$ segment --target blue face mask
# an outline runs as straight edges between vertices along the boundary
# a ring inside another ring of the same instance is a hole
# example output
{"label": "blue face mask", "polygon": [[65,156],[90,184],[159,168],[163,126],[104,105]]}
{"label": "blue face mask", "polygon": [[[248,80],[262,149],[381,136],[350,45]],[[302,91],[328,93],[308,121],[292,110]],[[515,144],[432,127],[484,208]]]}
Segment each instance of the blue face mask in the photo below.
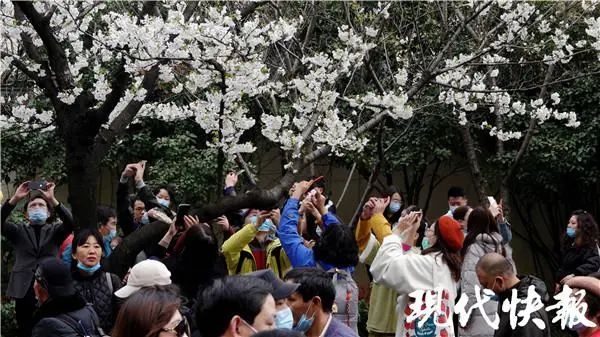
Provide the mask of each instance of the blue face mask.
{"label": "blue face mask", "polygon": [[400,209],[402,204],[399,202],[391,202],[388,207],[391,212],[394,213],[398,212]]}
{"label": "blue face mask", "polygon": [[45,210],[38,208],[36,208],[29,212],[28,211],[28,216],[29,220],[32,225],[42,225],[47,222],[48,216],[48,212]]}
{"label": "blue face mask", "polygon": [[[498,302],[500,301],[500,297],[495,291],[494,294],[495,295],[487,295],[490,299],[490,300]],[[492,290],[493,292],[493,289],[496,283],[496,280],[494,280],[494,282],[490,290]]]}
{"label": "blue face mask", "polygon": [[576,229],[572,228],[573,227],[568,227],[566,231],[567,236],[571,238],[574,238],[576,235]]}
{"label": "blue face mask", "polygon": [[293,327],[293,330],[298,332],[305,333],[310,329],[314,322],[314,320],[315,314],[313,314],[311,318],[307,318],[307,313],[310,308],[312,306],[312,302],[308,308],[306,312],[306,313],[302,314],[302,315],[295,327]]}
{"label": "blue face mask", "polygon": [[457,206],[449,206],[449,210],[451,214],[452,213],[459,207]]}
{"label": "blue face mask", "polygon": [[95,272],[99,269],[101,268],[101,264],[99,263],[94,266],[90,267],[85,266],[82,262],[79,261],[77,264],[77,268],[85,272],[90,273],[90,274]]}
{"label": "blue face mask", "polygon": [[107,235],[103,236],[103,239],[106,241],[110,241],[116,237],[117,235],[117,233],[116,229],[111,229]]}
{"label": "blue face mask", "polygon": [[288,308],[281,310],[276,313],[275,320],[276,327],[279,329],[284,329],[291,330],[293,327],[293,315],[291,310],[288,306]]}
{"label": "blue face mask", "polygon": [[141,219],[141,223],[145,225],[149,224],[150,222],[148,215],[146,212],[144,212]]}
{"label": "blue face mask", "polygon": [[430,248],[430,243],[428,238],[426,237],[425,236],[422,240],[421,246],[423,250],[425,250],[429,248]]}
{"label": "blue face mask", "polygon": [[162,198],[157,197],[157,202],[162,206],[168,208],[170,204],[170,201]]}
{"label": "blue face mask", "polygon": [[269,232],[274,230],[275,226],[271,219],[265,219],[265,221],[259,226],[258,231],[261,232]]}
{"label": "blue face mask", "polygon": [[252,216],[248,218],[248,223],[253,224],[253,225],[256,224],[257,220],[257,216],[256,215],[252,215]]}

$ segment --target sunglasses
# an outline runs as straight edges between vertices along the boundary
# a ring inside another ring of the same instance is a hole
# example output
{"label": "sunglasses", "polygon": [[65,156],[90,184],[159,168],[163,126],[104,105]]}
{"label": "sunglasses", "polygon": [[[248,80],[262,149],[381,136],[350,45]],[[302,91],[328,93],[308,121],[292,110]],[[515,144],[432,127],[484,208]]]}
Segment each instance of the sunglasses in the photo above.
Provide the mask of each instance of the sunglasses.
{"label": "sunglasses", "polygon": [[184,315],[182,319],[175,327],[171,328],[163,328],[162,331],[167,332],[175,333],[177,337],[182,337],[185,335],[190,336],[190,332],[188,323]]}

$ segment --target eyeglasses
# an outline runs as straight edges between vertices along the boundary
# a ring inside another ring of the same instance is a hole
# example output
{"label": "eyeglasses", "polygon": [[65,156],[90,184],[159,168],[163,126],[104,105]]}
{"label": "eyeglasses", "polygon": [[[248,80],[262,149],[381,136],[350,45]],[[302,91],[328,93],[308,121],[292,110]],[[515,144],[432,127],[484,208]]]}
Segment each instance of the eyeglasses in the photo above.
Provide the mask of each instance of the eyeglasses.
{"label": "eyeglasses", "polygon": [[162,328],[162,331],[167,332],[175,333],[177,337],[182,337],[185,335],[190,336],[189,326],[185,316],[182,315],[182,319],[175,327],[171,328]]}

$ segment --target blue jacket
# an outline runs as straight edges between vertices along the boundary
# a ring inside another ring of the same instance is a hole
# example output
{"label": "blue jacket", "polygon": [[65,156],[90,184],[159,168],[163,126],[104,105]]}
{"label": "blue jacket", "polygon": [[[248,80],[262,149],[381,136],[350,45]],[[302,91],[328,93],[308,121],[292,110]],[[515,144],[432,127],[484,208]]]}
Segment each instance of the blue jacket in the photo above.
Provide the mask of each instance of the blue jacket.
{"label": "blue jacket", "polygon": [[[299,219],[299,200],[295,198],[289,198],[284,206],[280,221],[280,225],[277,233],[285,252],[294,268],[301,267],[315,267],[319,266],[325,270],[328,270],[337,267],[315,259],[313,250],[304,246],[304,240],[298,232],[297,227]],[[328,211],[322,218],[325,229],[332,225],[340,225],[337,217]],[[351,273],[355,270],[352,266],[343,269]]]}

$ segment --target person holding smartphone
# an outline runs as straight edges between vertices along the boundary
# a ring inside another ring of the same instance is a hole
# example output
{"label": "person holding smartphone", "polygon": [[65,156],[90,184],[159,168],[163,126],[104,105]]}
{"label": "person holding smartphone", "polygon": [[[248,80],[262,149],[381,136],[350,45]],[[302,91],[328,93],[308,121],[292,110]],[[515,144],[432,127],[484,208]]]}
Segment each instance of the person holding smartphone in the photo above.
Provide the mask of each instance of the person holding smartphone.
{"label": "person holding smartphone", "polygon": [[[57,256],[60,245],[73,230],[74,224],[71,213],[54,196],[55,183],[40,181],[26,181],[19,186],[13,196],[1,206],[1,234],[13,244],[16,259],[11,273],[6,295],[16,299],[15,308],[19,336],[31,336],[32,319],[36,301],[33,290],[34,273],[35,269],[44,258]],[[26,223],[13,223],[7,220],[17,204],[27,198],[24,212]],[[62,222],[53,222],[55,214]]]}

